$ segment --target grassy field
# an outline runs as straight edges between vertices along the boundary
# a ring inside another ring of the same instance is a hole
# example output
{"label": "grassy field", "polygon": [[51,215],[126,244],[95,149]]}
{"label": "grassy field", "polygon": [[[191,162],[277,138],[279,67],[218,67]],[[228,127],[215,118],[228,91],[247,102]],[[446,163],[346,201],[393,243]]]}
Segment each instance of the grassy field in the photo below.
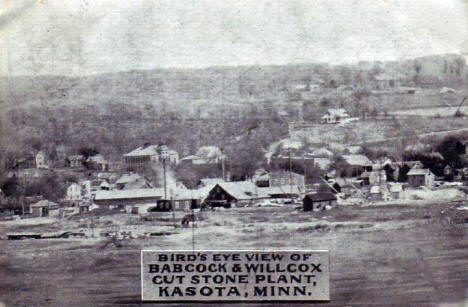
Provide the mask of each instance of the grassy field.
{"label": "grassy field", "polygon": [[[196,249],[329,249],[331,256],[331,302],[324,306],[436,306],[459,303],[466,299],[468,284],[468,224],[455,227],[442,226],[440,212],[450,204],[429,204],[374,206],[357,207],[343,206],[324,212],[307,213],[288,208],[242,208],[206,213],[206,219],[197,223],[196,228],[179,228],[171,235],[124,240],[121,248],[111,244],[105,246],[105,239],[54,239],[44,240],[0,241],[0,300],[7,306],[70,306],[103,305],[140,306],[140,249],[192,249],[193,244]],[[0,225],[0,236],[9,231],[37,231],[54,228],[49,225],[22,227]],[[113,220],[123,224],[129,223],[128,215],[114,213]],[[83,221],[77,221],[72,227],[84,227]],[[229,306],[257,306],[250,304],[229,304]]]}
{"label": "grassy field", "polygon": [[453,117],[457,110],[461,111],[464,114],[468,114],[468,106],[460,106],[462,107],[455,106],[451,107],[445,106],[440,106],[436,107],[419,108],[402,110],[397,111],[389,112],[389,114],[398,116],[401,115],[423,116],[428,117]]}

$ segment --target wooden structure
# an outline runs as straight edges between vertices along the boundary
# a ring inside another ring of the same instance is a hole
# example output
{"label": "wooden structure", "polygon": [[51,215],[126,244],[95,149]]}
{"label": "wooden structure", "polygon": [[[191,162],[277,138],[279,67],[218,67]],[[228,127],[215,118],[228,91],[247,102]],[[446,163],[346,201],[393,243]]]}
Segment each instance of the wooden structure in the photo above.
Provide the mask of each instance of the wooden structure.
{"label": "wooden structure", "polygon": [[336,205],[337,204],[337,200],[336,196],[332,193],[327,192],[323,192],[321,193],[308,194],[304,197],[303,202],[303,210],[306,211],[318,211],[325,210],[327,205],[332,207]]}

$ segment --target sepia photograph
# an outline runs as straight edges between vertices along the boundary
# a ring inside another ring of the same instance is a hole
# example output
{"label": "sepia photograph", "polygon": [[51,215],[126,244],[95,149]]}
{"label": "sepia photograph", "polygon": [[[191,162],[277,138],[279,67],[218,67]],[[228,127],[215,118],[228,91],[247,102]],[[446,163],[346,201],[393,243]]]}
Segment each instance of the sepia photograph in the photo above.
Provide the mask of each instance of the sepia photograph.
{"label": "sepia photograph", "polygon": [[468,0],[134,0],[0,0],[0,306],[246,306],[409,306],[468,307]]}

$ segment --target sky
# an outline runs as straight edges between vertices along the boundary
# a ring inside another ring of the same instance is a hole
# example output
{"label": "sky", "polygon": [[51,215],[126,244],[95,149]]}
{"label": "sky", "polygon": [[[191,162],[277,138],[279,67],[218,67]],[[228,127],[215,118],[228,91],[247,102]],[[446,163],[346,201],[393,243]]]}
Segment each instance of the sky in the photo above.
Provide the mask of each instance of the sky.
{"label": "sky", "polygon": [[200,68],[212,66],[259,65],[275,65],[324,62],[334,64],[352,63],[362,61],[407,59],[430,54],[461,53],[468,51],[468,0],[234,0],[0,0],[0,74],[5,75],[85,75],[141,69],[170,68]]}

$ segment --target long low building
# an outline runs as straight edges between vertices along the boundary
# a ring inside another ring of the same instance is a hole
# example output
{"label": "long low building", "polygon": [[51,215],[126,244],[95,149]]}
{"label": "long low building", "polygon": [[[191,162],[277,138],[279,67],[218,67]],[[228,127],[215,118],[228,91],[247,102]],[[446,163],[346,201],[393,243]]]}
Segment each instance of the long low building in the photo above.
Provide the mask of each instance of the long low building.
{"label": "long low building", "polygon": [[104,206],[125,208],[127,209],[133,207],[140,208],[144,211],[148,211],[150,208],[154,208],[158,206],[158,201],[164,197],[164,189],[156,189],[135,189],[119,190],[101,191],[97,191],[95,196],[94,201],[97,205]]}
{"label": "long low building", "polygon": [[298,187],[300,186],[294,185],[283,185],[285,186],[266,187],[258,188],[258,195],[273,198],[286,198],[297,197],[301,195],[301,194],[305,192]]}

